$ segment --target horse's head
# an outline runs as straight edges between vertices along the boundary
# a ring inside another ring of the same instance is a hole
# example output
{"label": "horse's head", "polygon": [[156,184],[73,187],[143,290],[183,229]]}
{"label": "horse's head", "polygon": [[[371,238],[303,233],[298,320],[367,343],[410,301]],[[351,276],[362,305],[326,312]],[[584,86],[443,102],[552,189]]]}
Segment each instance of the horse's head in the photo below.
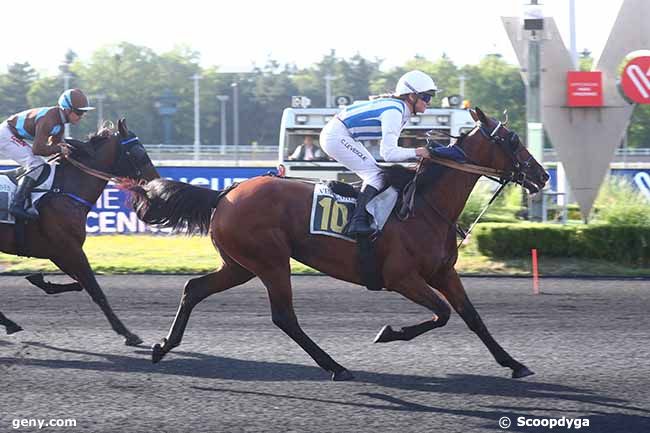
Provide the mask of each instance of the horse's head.
{"label": "horse's head", "polygon": [[463,149],[472,163],[492,168],[503,172],[502,179],[514,182],[524,186],[530,193],[535,193],[541,190],[549,179],[549,175],[522,144],[517,134],[499,121],[487,117],[478,107],[470,111],[472,117],[476,122],[475,129],[458,139],[457,146]]}
{"label": "horse's head", "polygon": [[104,127],[93,136],[89,140],[84,151],[91,159],[79,158],[86,161],[92,168],[106,172],[111,175],[136,179],[143,179],[149,181],[160,176],[149,157],[144,147],[134,133],[128,130],[125,119],[118,120],[117,131],[110,127]]}

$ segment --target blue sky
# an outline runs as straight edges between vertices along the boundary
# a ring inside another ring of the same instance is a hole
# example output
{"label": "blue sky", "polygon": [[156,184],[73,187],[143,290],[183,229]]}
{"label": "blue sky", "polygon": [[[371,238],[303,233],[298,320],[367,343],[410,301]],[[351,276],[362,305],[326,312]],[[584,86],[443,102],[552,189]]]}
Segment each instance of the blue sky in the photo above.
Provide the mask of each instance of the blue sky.
{"label": "blue sky", "polygon": [[[223,71],[248,71],[253,64],[263,64],[270,58],[303,66],[312,64],[333,48],[341,56],[348,57],[358,52],[366,58],[383,57],[385,67],[397,66],[417,54],[433,59],[446,52],[457,65],[478,62],[485,54],[498,52],[515,65],[516,59],[500,20],[500,16],[521,16],[524,2],[517,0],[392,1],[378,0],[334,0],[238,1],[207,2],[203,0],[139,0],[83,1],[62,3],[50,0],[29,0],[29,12],[17,2],[10,3],[17,11],[7,14],[7,4],[0,34],[3,45],[0,66],[16,62],[28,61],[39,70],[53,73],[69,48],[86,60],[96,48],[122,41],[146,46],[160,53],[183,43],[199,51],[203,66],[219,65]],[[586,47],[598,55],[602,49],[622,1],[576,0],[578,51]],[[569,0],[543,0],[545,14],[555,18],[568,46],[569,28]]]}

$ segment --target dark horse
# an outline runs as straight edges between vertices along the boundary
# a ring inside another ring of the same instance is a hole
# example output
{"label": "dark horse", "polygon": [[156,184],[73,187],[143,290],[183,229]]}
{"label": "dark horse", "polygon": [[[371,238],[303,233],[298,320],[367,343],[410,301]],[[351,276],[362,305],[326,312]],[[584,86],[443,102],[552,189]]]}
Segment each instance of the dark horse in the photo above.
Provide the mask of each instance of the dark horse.
{"label": "dark horse", "polygon": [[[223,259],[223,266],[217,271],[188,281],[185,285],[177,314],[167,337],[153,347],[152,362],[157,362],[173,348],[179,345],[193,308],[206,297],[244,283],[258,275],[268,291],[273,322],[298,344],[324,369],[332,373],[332,380],[348,380],[353,377],[303,332],[293,309],[290,270],[290,257],[336,278],[361,284],[358,249],[354,243],[332,237],[308,234],[313,186],[304,182],[267,176],[250,179],[225,194],[183,183],[159,179],[131,189],[134,208],[144,222],[209,234]],[[397,292],[434,313],[430,320],[396,330],[386,325],[377,335],[375,342],[407,340],[446,324],[453,308],[484,343],[500,365],[511,368],[513,377],[518,378],[534,374],[528,368],[511,357],[492,337],[470,301],[454,268],[458,256],[455,223],[480,175],[445,167],[427,161],[418,179],[421,185],[416,195],[414,216],[402,222],[392,215],[376,243],[378,265],[386,290]],[[540,191],[548,179],[548,174],[523,146],[516,135],[499,122],[488,118],[478,108],[471,114],[477,123],[472,131],[461,136],[456,144],[473,164],[500,170],[508,179],[523,185],[532,192]]]}
{"label": "dark horse", "polygon": [[[104,128],[90,138],[88,142],[77,142],[72,157],[75,161],[65,160],[58,166],[54,185],[58,186],[57,192],[52,192],[43,197],[39,204],[40,217],[35,221],[26,223],[24,238],[25,244],[22,252],[18,249],[14,227],[10,224],[0,224],[0,250],[7,253],[48,259],[77,282],[66,284],[57,284],[44,281],[41,275],[29,276],[29,280],[49,294],[86,290],[103,311],[115,331],[125,337],[126,345],[137,345],[143,342],[136,334],[129,331],[113,311],[97,281],[82,247],[86,237],[86,220],[87,214],[104,189],[110,177],[127,177],[137,179],[151,180],[160,176],[138,138],[128,130],[126,123],[123,119],[118,122],[117,132],[110,128]],[[0,313],[0,324],[4,325],[8,334],[19,331],[21,327]],[[72,163],[78,160],[82,165]]]}

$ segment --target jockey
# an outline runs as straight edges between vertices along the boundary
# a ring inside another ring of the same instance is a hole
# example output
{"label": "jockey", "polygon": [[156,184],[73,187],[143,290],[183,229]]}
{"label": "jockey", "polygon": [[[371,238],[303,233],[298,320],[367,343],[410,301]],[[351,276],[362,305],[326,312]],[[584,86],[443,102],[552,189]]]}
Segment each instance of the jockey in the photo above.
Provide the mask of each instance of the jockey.
{"label": "jockey", "polygon": [[414,70],[404,74],[399,80],[393,94],[385,95],[368,102],[355,103],[337,114],[321,131],[320,142],[322,149],[330,156],[358,175],[363,181],[361,191],[357,200],[357,206],[346,231],[349,236],[372,234],[368,215],[365,209],[366,205],[384,186],[381,169],[371,154],[360,140],[380,140],[380,154],[385,161],[398,162],[418,158],[429,158],[430,154],[425,146],[414,149],[398,147],[398,139],[402,130],[412,115],[423,113],[438,89],[431,77],[420,71]]}
{"label": "jockey", "polygon": [[[44,157],[58,153],[68,156],[72,149],[63,141],[64,125],[68,123],[77,124],[85,113],[95,108],[89,106],[89,101],[85,94],[79,89],[71,89],[66,91],[58,98],[58,106],[30,109],[13,115],[0,124],[0,155],[10,158],[26,169],[27,174],[20,179],[17,190],[9,210],[11,214],[18,218],[33,219],[37,217],[27,212],[24,206],[42,171],[42,167],[45,163]],[[26,140],[30,140],[33,144],[29,144]]]}

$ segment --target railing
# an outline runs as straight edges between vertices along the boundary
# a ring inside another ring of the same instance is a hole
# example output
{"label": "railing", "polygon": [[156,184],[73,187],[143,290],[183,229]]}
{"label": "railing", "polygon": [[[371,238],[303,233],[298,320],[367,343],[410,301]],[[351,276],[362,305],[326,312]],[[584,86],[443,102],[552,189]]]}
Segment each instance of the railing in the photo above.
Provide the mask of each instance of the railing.
{"label": "railing", "polygon": [[[643,157],[650,157],[650,148],[617,148],[614,156],[619,157],[626,158],[642,156]],[[555,149],[544,149],[544,158],[548,157],[557,158],[557,153]]]}
{"label": "railing", "polygon": [[224,146],[214,145],[204,145],[197,148],[196,150],[194,145],[151,144],[150,144],[144,144],[149,155],[152,160],[225,160],[229,161],[246,160],[263,160],[276,161],[278,153],[278,146],[268,145],[241,145],[237,146],[231,145]]}
{"label": "railing", "polygon": [[[222,146],[218,145],[204,145],[199,147],[197,153],[193,144],[183,144],[179,145],[171,144],[146,144],[145,146],[151,158],[155,160],[226,160],[230,161],[243,160],[266,160],[273,161],[277,160],[278,150],[278,145],[241,145],[237,146],[231,145]],[[618,159],[630,159],[639,158],[642,160],[650,159],[650,148],[620,148],[616,150],[615,157]],[[559,158],[555,149],[544,149],[544,161],[555,161]]]}

